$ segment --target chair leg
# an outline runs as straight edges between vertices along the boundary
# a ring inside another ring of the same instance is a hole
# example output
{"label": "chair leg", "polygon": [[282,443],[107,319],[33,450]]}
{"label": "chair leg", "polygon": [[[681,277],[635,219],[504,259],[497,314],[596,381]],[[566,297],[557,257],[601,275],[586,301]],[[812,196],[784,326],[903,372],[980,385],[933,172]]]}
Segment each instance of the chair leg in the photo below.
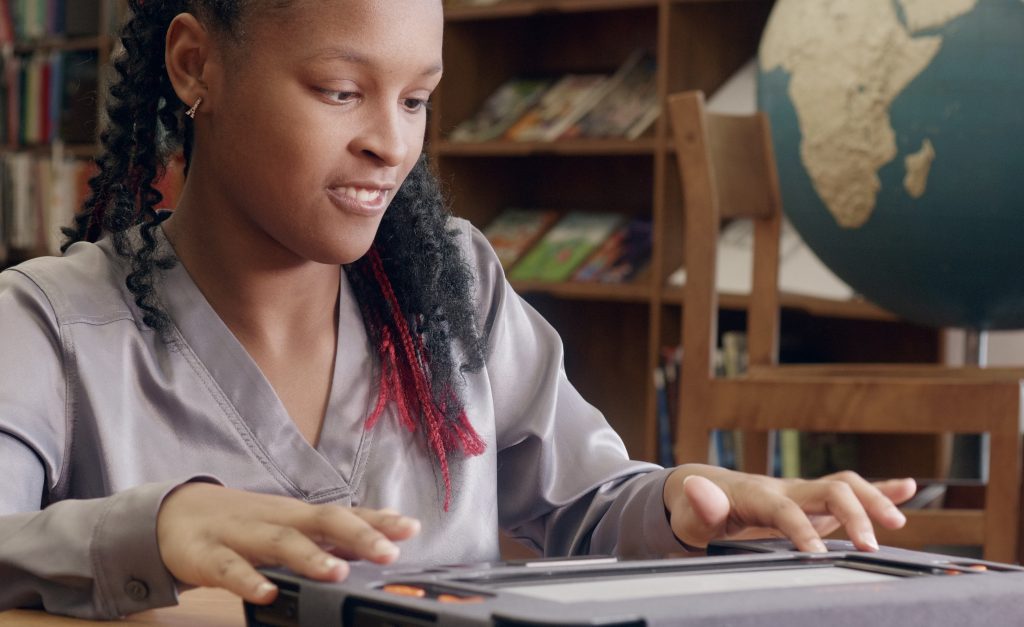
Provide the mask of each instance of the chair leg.
{"label": "chair leg", "polygon": [[1020,436],[1016,434],[993,434],[990,439],[990,452],[989,475],[985,499],[985,534],[984,555],[985,559],[1004,562],[1012,562],[1020,559],[1018,541],[1020,532],[1021,464],[1020,460],[1021,446]]}

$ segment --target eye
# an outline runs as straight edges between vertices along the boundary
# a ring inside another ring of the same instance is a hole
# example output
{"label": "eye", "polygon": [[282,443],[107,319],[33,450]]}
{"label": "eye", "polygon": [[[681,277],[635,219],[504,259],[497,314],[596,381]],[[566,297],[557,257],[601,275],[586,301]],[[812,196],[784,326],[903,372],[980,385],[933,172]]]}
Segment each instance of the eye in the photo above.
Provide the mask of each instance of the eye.
{"label": "eye", "polygon": [[327,89],[317,88],[317,91],[323,95],[329,100],[334,103],[341,104],[347,104],[356,100],[359,96],[358,92],[342,91]]}
{"label": "eye", "polygon": [[422,110],[429,110],[430,104],[428,100],[416,98],[406,98],[401,101],[403,105],[409,112],[416,113]]}

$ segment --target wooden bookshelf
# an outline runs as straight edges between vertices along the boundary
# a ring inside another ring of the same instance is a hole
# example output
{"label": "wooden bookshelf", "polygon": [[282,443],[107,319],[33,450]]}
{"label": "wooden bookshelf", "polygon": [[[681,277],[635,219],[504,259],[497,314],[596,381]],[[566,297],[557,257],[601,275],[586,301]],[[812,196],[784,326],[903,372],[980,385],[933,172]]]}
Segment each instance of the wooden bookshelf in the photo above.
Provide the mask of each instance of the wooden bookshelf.
{"label": "wooden bookshelf", "polygon": [[[506,0],[487,6],[451,4],[446,7],[445,75],[434,99],[427,147],[457,213],[482,228],[508,207],[604,211],[650,217],[655,230],[651,268],[639,282],[628,284],[513,282],[513,286],[559,330],[565,344],[567,373],[584,395],[607,415],[634,457],[651,460],[656,458],[656,393],[652,376],[662,346],[678,344],[683,300],[681,288],[666,286],[666,277],[683,264],[683,197],[668,125],[663,116],[646,135],[634,140],[580,140],[545,142],[492,141],[479,143],[452,142],[446,138],[457,124],[472,116],[500,84],[513,77],[613,71],[637,48],[651,49],[658,61],[658,98],[690,88],[712,93],[754,54],[773,0]],[[941,350],[939,333],[901,321],[864,301],[839,302],[796,295],[783,296],[783,335],[798,352],[811,345],[824,360],[936,362]],[[742,326],[746,297],[722,295],[722,332]]]}
{"label": "wooden bookshelf", "polygon": [[[85,91],[77,96],[80,108],[94,112],[88,125],[81,128],[82,135],[91,135],[93,140],[89,141],[85,137],[69,140],[59,134],[52,143],[23,142],[10,138],[0,145],[0,160],[14,153],[25,153],[38,158],[47,158],[58,154],[85,162],[94,158],[99,152],[98,135],[105,106],[105,82],[109,80],[110,62],[116,43],[114,29],[127,10],[127,0],[95,0],[93,8],[83,0],[72,0],[83,3],[74,7],[79,13],[94,10],[97,30],[86,34],[60,35],[48,35],[17,40],[8,43],[4,56],[28,58],[38,54],[82,52],[95,52],[96,74],[96,89]],[[41,244],[33,247],[9,247],[0,242],[0,269],[48,252]],[[8,125],[6,115],[3,124]],[[84,32],[81,27],[76,32]],[[70,215],[65,222],[70,222]],[[58,125],[62,122],[55,120]]]}

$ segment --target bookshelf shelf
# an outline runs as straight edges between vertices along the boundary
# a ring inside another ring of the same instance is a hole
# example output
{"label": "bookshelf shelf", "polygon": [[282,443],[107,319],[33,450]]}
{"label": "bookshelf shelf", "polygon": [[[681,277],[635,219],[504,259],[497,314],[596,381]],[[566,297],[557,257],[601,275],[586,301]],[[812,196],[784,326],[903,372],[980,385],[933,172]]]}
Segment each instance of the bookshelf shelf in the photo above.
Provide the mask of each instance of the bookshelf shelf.
{"label": "bookshelf shelf", "polygon": [[555,283],[538,281],[511,281],[514,288],[519,294],[545,294],[571,300],[619,301],[623,302],[646,303],[651,299],[652,289],[649,283],[629,283],[617,284],[578,282],[559,282]]}
{"label": "bookshelf shelf", "polygon": [[107,49],[113,45],[113,39],[108,35],[63,38],[59,37],[50,37],[26,41],[19,41],[12,46],[15,54],[25,54],[40,51],[49,51],[96,50]]}
{"label": "bookshelf shelf", "polygon": [[659,0],[507,0],[496,4],[481,6],[452,4],[446,7],[446,18],[451,21],[491,20],[514,17],[560,13],[580,13],[651,7],[657,7]]}
{"label": "bookshelf shelf", "polygon": [[445,156],[516,157],[514,156],[575,155],[587,156],[600,155],[653,155],[657,149],[657,141],[652,138],[642,138],[635,140],[601,140],[597,139],[563,140],[548,142],[523,142],[507,141],[475,142],[454,142],[443,140],[435,147],[436,154]]}
{"label": "bookshelf shelf", "polygon": [[[61,149],[64,155],[77,158],[86,159],[95,157],[98,153],[99,148],[98,144],[88,143],[73,143],[71,144],[64,144]],[[54,144],[40,144],[20,145],[16,147],[4,146],[0,146],[0,155],[12,152],[25,152],[40,156],[50,155],[55,149]]]}

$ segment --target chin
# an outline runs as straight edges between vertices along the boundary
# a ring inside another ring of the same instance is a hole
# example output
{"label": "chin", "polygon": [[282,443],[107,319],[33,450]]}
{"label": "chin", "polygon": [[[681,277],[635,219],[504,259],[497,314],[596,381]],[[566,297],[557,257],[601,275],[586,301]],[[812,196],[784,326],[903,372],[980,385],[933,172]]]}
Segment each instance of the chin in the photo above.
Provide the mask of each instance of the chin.
{"label": "chin", "polygon": [[369,250],[373,243],[373,237],[360,238],[356,241],[349,240],[329,242],[325,242],[315,250],[307,250],[307,254],[303,256],[312,261],[328,265],[346,265],[361,259]]}

